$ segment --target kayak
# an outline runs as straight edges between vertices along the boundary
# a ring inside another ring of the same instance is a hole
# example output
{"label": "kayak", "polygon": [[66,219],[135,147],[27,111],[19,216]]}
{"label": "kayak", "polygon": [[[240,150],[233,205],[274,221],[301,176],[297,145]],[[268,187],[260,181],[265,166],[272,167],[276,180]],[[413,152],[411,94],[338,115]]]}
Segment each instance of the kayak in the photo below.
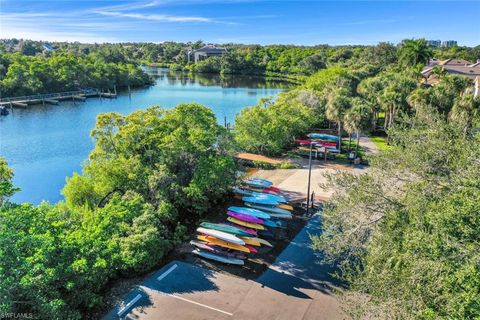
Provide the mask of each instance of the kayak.
{"label": "kayak", "polygon": [[274,206],[267,206],[249,202],[245,202],[245,204],[249,207],[260,210],[265,211],[267,211],[270,216],[273,217],[272,213],[288,215],[291,215],[291,213],[287,210]]}
{"label": "kayak", "polygon": [[214,223],[212,223],[204,222],[200,224],[200,226],[208,229],[216,230],[232,234],[236,236],[247,236],[251,235],[247,232],[242,230],[241,229],[226,225]]}
{"label": "kayak", "polygon": [[232,217],[228,217],[227,220],[236,224],[250,228],[261,230],[265,230],[264,226],[263,226],[259,224],[251,223],[240,220],[237,219]]}
{"label": "kayak", "polygon": [[244,246],[249,250],[250,250],[251,253],[257,253],[258,251],[253,247],[249,245]]}
{"label": "kayak", "polygon": [[256,239],[258,238],[252,238],[254,237],[250,238],[246,237],[244,238],[242,238],[245,242],[247,245],[257,246],[261,246],[261,243],[257,240]]}
{"label": "kayak", "polygon": [[232,206],[228,208],[228,211],[231,211],[235,212],[252,216],[257,218],[264,219],[269,219],[270,217],[270,215],[268,213],[255,209],[244,207],[242,207]]}
{"label": "kayak", "polygon": [[231,264],[240,265],[244,265],[244,261],[240,259],[232,258],[214,254],[209,252],[202,251],[197,249],[195,249],[191,252],[202,257],[224,263]]}
{"label": "kayak", "polygon": [[244,245],[245,243],[244,241],[237,237],[229,233],[228,233],[221,231],[199,227],[196,231],[203,234],[210,236],[212,236],[218,239],[232,243],[240,245]]}
{"label": "kayak", "polygon": [[243,252],[249,253],[250,251],[246,246],[240,245],[224,241],[211,236],[208,236],[200,235],[196,238],[202,241],[206,242],[209,244],[215,245],[226,248]]}
{"label": "kayak", "polygon": [[257,198],[261,198],[270,199],[276,201],[280,203],[285,203],[287,202],[285,198],[282,196],[277,195],[273,194],[266,193],[260,192],[252,192],[252,194],[248,196],[251,196]]}
{"label": "kayak", "polygon": [[247,197],[242,197],[242,199],[244,202],[248,202],[252,203],[259,204],[267,206],[271,206],[273,207],[278,205],[279,203],[278,201],[271,199],[260,197],[262,198],[250,196],[245,196]]}
{"label": "kayak", "polygon": [[246,222],[253,223],[263,224],[263,220],[252,216],[240,213],[238,213],[231,211],[227,211],[227,215]]}
{"label": "kayak", "polygon": [[274,228],[278,228],[282,227],[281,224],[281,223],[266,219],[265,221],[264,219],[262,224],[265,226]]}
{"label": "kayak", "polygon": [[293,218],[292,214],[276,213],[271,213],[271,217],[273,218],[282,219],[293,219]]}
{"label": "kayak", "polygon": [[271,247],[273,247],[273,245],[269,242],[268,241],[257,237],[252,237],[254,238],[250,238],[250,239],[258,241],[260,244],[265,245]]}
{"label": "kayak", "polygon": [[257,231],[254,229],[247,228],[243,226],[241,226],[231,222],[224,222],[226,223],[222,223],[222,224],[236,228],[237,228],[248,233],[249,235],[253,236],[257,236]]}
{"label": "kayak", "polygon": [[246,180],[244,180],[244,183],[251,186],[261,188],[266,188],[271,186],[274,184],[270,181],[265,179],[259,178],[257,178],[253,177],[255,178],[250,178]]}
{"label": "kayak", "polygon": [[213,253],[232,258],[243,259],[247,258],[243,254],[234,252],[229,252],[216,246],[212,245],[208,245],[207,243],[200,241],[193,240],[189,242],[191,243],[190,244],[200,249],[212,252]]}
{"label": "kayak", "polygon": [[232,189],[235,194],[238,194],[244,196],[250,196],[255,192],[253,191],[236,187],[235,187]]}
{"label": "kayak", "polygon": [[307,135],[310,139],[318,139],[328,141],[334,141],[334,142],[338,141],[338,137],[333,135],[324,134],[318,133],[311,133]]}
{"label": "kayak", "polygon": [[293,209],[294,208],[290,205],[286,204],[279,204],[278,207],[286,210],[292,211]]}

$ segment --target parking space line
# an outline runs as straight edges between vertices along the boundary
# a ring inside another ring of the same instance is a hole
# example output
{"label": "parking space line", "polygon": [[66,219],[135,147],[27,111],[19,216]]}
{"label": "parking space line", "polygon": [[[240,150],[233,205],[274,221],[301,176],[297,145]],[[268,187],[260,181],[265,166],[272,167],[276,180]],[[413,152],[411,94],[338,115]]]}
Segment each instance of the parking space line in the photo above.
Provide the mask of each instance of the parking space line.
{"label": "parking space line", "polygon": [[222,310],[206,305],[190,300],[187,299],[176,295],[165,293],[163,293],[163,294],[180,300],[194,304],[199,306],[213,310],[227,315],[229,316],[233,316],[233,313],[225,312],[227,311]]}
{"label": "parking space line", "polygon": [[131,307],[139,300],[143,297],[142,296],[141,294],[138,294],[128,303],[120,310],[119,310],[117,314],[119,317],[124,313]]}
{"label": "parking space line", "polygon": [[166,271],[157,278],[158,281],[161,281],[163,279],[170,273],[177,268],[177,264],[172,265],[167,271]]}

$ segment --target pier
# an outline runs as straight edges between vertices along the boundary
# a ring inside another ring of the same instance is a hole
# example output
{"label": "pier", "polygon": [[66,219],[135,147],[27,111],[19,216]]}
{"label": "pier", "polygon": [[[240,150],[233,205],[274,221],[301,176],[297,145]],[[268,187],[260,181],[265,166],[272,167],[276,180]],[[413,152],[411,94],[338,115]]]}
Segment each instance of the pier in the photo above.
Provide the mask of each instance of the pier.
{"label": "pier", "polygon": [[115,98],[117,97],[116,91],[115,89],[115,93],[106,92],[102,92],[96,89],[82,89],[82,90],[63,92],[59,93],[41,94],[36,95],[15,97],[3,98],[0,99],[0,107],[17,108],[26,108],[30,105],[41,104],[57,104],[61,101],[69,100],[76,101],[84,101],[88,98],[92,97]]}

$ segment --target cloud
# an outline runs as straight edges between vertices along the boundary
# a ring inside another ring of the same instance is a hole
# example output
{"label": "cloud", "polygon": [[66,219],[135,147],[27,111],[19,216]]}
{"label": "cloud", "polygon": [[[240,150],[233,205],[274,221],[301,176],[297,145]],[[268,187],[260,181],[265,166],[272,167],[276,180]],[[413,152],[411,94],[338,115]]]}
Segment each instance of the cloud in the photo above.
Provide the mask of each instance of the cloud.
{"label": "cloud", "polygon": [[106,16],[119,17],[138,19],[145,20],[150,20],[164,22],[216,22],[209,18],[197,16],[180,16],[157,14],[151,14],[131,13],[127,13],[112,11],[96,11],[95,13]]}

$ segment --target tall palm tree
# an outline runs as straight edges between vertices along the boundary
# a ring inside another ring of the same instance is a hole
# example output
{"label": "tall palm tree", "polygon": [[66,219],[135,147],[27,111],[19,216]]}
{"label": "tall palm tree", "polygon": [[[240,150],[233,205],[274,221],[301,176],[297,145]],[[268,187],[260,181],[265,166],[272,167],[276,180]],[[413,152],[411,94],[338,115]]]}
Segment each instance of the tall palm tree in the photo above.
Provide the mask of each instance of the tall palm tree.
{"label": "tall palm tree", "polygon": [[350,98],[347,91],[342,89],[338,89],[331,92],[328,98],[326,109],[326,116],[328,120],[333,121],[337,123],[339,144],[339,150],[341,150],[341,143],[342,123],[345,113],[350,107],[351,103]]}
{"label": "tall palm tree", "polygon": [[359,145],[359,141],[361,133],[368,128],[371,115],[370,109],[366,102],[358,98],[353,98],[352,101],[352,107],[345,113],[344,120],[344,126],[347,132],[356,134],[356,151],[358,152]]}
{"label": "tall palm tree", "polygon": [[405,66],[409,66],[413,67],[419,64],[427,64],[433,53],[426,40],[424,39],[407,39],[402,42],[402,45],[398,51],[399,61]]}

